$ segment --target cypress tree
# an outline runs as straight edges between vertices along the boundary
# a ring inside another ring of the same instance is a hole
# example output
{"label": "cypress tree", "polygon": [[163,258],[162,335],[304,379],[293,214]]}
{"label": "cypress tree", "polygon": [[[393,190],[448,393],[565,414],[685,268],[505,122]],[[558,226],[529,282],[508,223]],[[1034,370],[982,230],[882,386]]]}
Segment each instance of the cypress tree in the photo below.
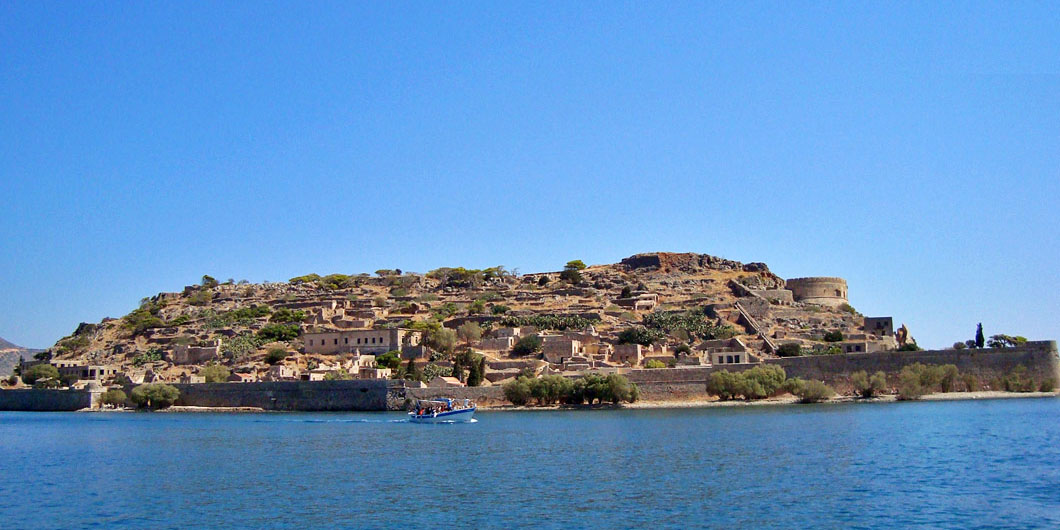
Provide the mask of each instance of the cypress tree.
{"label": "cypress tree", "polygon": [[981,323],[978,323],[975,339],[976,348],[981,349],[984,347],[985,341],[984,335]]}

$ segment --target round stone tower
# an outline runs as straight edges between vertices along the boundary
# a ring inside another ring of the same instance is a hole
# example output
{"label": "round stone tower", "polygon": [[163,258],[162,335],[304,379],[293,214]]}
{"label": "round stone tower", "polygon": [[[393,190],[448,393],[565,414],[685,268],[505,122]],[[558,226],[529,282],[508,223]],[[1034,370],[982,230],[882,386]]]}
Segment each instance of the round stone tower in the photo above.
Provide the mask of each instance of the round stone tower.
{"label": "round stone tower", "polygon": [[794,300],[798,302],[804,302],[833,307],[837,307],[847,302],[847,284],[844,279],[836,277],[808,277],[790,279],[786,281],[786,288],[792,291]]}

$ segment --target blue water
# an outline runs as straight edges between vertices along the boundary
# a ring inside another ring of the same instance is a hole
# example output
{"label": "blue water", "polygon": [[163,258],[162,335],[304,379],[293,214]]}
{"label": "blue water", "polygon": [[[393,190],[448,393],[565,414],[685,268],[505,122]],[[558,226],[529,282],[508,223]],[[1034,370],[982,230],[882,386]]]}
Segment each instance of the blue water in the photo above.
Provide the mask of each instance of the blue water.
{"label": "blue water", "polygon": [[1011,400],[674,410],[532,412],[479,412],[477,424],[417,425],[404,422],[402,414],[148,414],[0,413],[0,525],[9,528],[137,528],[230,527],[253,528],[388,527],[658,527],[795,528],[810,527],[1059,528],[1060,520],[1060,399]]}

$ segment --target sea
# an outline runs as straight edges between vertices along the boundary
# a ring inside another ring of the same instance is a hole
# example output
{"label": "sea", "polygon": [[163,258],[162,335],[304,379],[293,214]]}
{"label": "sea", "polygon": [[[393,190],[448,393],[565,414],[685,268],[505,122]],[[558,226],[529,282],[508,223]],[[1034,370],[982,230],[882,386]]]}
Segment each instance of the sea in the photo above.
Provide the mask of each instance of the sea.
{"label": "sea", "polygon": [[9,528],[968,528],[1060,528],[1060,398],[934,402],[869,403],[676,409],[479,412],[472,424],[412,425],[399,413],[0,413],[0,527]]}

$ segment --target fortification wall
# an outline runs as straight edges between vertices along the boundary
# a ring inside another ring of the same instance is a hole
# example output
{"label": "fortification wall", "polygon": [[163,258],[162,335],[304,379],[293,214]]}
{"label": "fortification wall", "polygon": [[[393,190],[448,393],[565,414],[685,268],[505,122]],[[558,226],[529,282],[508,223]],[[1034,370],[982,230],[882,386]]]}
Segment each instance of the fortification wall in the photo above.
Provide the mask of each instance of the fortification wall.
{"label": "fortification wall", "polygon": [[795,278],[787,280],[785,286],[792,294],[795,301],[814,303],[832,306],[837,306],[847,302],[847,284],[845,279],[836,277],[808,277],[806,278]]}
{"label": "fortification wall", "polygon": [[[974,375],[984,384],[1009,373],[1018,366],[1026,368],[1026,376],[1038,381],[1051,378],[1060,383],[1060,355],[1055,341],[1041,341],[1014,348],[970,350],[942,350],[911,352],[894,351],[798,357],[764,360],[766,364],[782,366],[789,377],[822,380],[840,390],[848,389],[850,373],[862,370],[871,373],[882,371],[888,374],[889,382],[896,383],[896,375],[904,366],[916,363],[941,365],[954,364],[961,372]],[[653,392],[660,393],[669,385],[684,385],[705,384],[714,370],[742,371],[756,366],[750,364],[670,369],[632,370],[625,374],[630,381],[645,389],[651,387]]]}
{"label": "fortification wall", "polygon": [[74,411],[92,407],[99,402],[100,392],[91,392],[87,390],[57,390],[35,389],[17,389],[13,390],[0,390],[0,410],[5,411]]}
{"label": "fortification wall", "polygon": [[257,407],[267,410],[294,411],[374,411],[387,410],[393,396],[389,396],[392,385],[401,386],[400,382],[391,383],[385,380],[348,380],[344,381],[307,381],[240,383],[173,384],[181,392],[177,405],[208,407]]}
{"label": "fortification wall", "polygon": [[849,374],[862,370],[871,373],[882,371],[888,374],[889,383],[896,384],[896,375],[904,366],[916,363],[941,365],[953,364],[963,373],[975,375],[982,384],[988,384],[995,379],[1006,375],[1018,366],[1026,368],[1026,376],[1039,382],[1050,377],[1060,383],[1060,359],[1055,341],[1042,341],[1015,348],[991,349],[942,350],[911,352],[892,351],[855,354],[798,357],[766,360],[771,364],[782,366],[789,377],[822,380],[842,391],[849,386]]}
{"label": "fortification wall", "polygon": [[470,399],[480,405],[493,405],[508,404],[503,395],[503,388],[499,386],[487,386],[483,387],[459,387],[437,388],[405,388],[405,396],[411,399],[434,399],[446,397],[456,400]]}

